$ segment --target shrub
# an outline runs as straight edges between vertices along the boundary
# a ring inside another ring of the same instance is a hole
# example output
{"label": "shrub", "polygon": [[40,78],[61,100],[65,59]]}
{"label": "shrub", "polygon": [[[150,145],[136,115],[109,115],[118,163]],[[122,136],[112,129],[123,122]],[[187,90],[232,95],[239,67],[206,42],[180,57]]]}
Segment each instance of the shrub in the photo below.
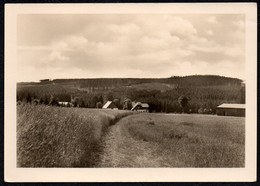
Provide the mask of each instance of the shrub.
{"label": "shrub", "polygon": [[39,104],[39,99],[35,99],[31,102],[35,105]]}
{"label": "shrub", "polygon": [[96,108],[100,108],[98,109],[102,108],[102,103],[101,102],[97,102],[96,104]]}

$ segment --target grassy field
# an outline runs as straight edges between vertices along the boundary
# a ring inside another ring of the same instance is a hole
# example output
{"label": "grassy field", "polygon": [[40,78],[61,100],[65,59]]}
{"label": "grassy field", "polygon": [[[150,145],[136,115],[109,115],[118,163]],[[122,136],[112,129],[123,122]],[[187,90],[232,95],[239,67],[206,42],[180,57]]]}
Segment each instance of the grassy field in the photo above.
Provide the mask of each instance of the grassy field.
{"label": "grassy field", "polygon": [[[150,154],[158,162],[156,163],[150,162],[150,167],[154,165],[157,167],[244,167],[245,155],[245,118],[213,116],[207,115],[157,114],[147,114],[149,113],[130,116],[121,121],[121,130],[124,136],[128,136],[123,143],[127,143],[131,137],[134,139],[136,144],[145,144],[143,148],[149,146]],[[133,154],[130,156],[135,156],[135,153],[128,149],[128,152]],[[119,166],[124,167],[124,163]],[[140,158],[140,153],[137,157]]]}
{"label": "grassy field", "polygon": [[22,105],[17,105],[17,166],[20,167],[92,167],[97,161],[96,152],[99,150],[100,140],[109,126],[113,124],[121,118],[132,113],[126,111],[104,110],[77,108],[63,108],[39,105],[20,104]]}
{"label": "grassy field", "polygon": [[82,108],[64,108],[40,105],[21,104],[17,106],[17,166],[20,167],[244,167],[245,155],[245,118],[239,117],[226,117],[210,115],[164,114],[130,112],[117,110],[88,109]]}

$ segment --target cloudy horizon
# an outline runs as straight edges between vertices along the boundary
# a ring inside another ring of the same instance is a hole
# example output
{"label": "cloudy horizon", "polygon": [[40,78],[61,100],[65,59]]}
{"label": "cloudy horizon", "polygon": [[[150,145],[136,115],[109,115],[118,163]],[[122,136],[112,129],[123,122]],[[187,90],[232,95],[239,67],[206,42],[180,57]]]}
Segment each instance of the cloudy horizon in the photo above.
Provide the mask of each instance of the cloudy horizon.
{"label": "cloudy horizon", "polygon": [[17,76],[19,82],[37,81],[41,79],[82,78],[164,78],[173,76],[198,75],[217,75],[245,79],[245,16],[241,14],[179,14],[148,14],[124,14],[120,15],[104,14],[74,14],[70,15],[36,14],[24,14],[17,16]]}

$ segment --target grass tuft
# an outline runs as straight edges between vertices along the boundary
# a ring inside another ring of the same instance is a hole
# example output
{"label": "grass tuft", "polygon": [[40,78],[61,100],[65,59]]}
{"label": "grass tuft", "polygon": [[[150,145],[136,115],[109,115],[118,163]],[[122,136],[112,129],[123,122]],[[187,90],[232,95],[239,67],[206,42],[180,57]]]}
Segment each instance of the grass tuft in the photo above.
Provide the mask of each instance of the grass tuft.
{"label": "grass tuft", "polygon": [[194,123],[188,122],[181,122],[180,125],[189,126],[191,127],[194,126]]}
{"label": "grass tuft", "polygon": [[170,139],[180,139],[186,137],[186,134],[184,132],[180,132],[176,130],[170,130],[170,132],[169,132],[167,137]]}
{"label": "grass tuft", "polygon": [[148,124],[151,125],[155,125],[154,121],[149,121]]}

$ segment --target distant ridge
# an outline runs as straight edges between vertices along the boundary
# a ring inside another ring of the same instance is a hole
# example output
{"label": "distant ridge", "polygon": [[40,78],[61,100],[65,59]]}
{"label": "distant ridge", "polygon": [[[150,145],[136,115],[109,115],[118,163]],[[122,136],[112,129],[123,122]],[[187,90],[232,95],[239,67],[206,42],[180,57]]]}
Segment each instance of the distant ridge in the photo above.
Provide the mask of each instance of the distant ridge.
{"label": "distant ridge", "polygon": [[91,80],[149,80],[147,81],[152,80],[161,82],[162,81],[166,81],[170,79],[185,79],[196,78],[194,79],[201,78],[201,80],[204,80],[206,78],[226,79],[240,81],[242,82],[242,80],[238,78],[229,77],[217,75],[189,75],[185,76],[174,76],[162,78],[124,78],[66,78],[48,79],[43,79],[38,82],[18,82],[18,84],[22,84],[33,83],[33,84],[38,83],[63,82],[67,81],[68,82],[74,81]]}

